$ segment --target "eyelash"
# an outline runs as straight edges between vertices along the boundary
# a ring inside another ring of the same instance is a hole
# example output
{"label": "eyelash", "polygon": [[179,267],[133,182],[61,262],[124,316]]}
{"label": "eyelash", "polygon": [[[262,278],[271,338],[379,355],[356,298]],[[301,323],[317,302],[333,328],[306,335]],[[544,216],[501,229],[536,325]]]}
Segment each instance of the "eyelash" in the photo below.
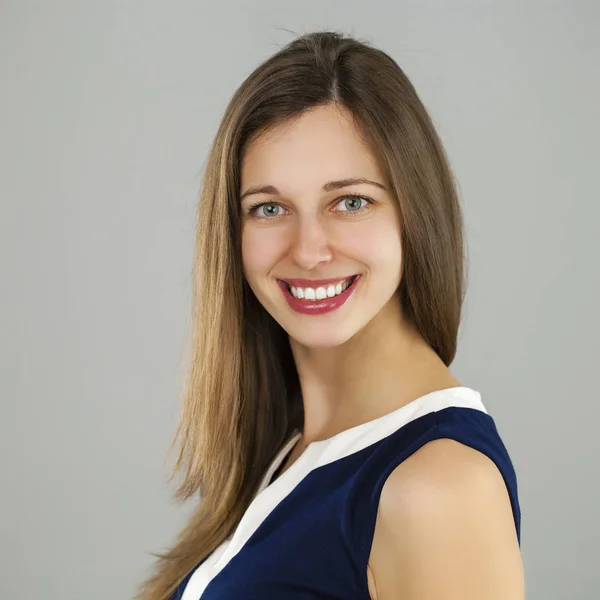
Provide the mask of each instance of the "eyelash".
{"label": "eyelash", "polygon": [[[351,211],[335,211],[338,212],[347,213],[351,215],[359,215],[369,210],[369,206],[373,204],[373,200],[366,196],[358,194],[346,194],[336,200],[336,205],[348,198],[353,198],[365,200],[368,204],[357,210]],[[259,208],[266,205],[277,205],[281,206],[279,202],[272,201],[270,202],[258,202],[250,206],[247,214],[253,219],[265,221],[273,221],[281,217],[283,215],[278,215],[271,217],[257,216],[253,213]]]}

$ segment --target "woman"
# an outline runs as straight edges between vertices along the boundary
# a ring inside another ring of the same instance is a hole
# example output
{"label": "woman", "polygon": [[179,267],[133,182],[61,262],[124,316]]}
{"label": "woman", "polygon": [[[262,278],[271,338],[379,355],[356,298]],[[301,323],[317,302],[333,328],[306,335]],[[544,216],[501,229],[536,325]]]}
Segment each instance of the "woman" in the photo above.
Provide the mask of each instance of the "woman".
{"label": "woman", "polygon": [[405,74],[389,56],[367,44],[335,33],[323,32],[301,36],[257,68],[237,90],[226,111],[210,153],[200,202],[194,284],[192,356],[185,403],[178,432],[180,450],[175,469],[185,475],[176,497],[184,499],[201,494],[201,501],[172,549],[164,554],[138,597],[147,600],[350,598],[381,600],[444,600],[521,599],[524,595],[517,482],[511,460],[477,391],[461,384],[448,369],[455,355],[464,288],[462,217],[450,168],[430,118]]}

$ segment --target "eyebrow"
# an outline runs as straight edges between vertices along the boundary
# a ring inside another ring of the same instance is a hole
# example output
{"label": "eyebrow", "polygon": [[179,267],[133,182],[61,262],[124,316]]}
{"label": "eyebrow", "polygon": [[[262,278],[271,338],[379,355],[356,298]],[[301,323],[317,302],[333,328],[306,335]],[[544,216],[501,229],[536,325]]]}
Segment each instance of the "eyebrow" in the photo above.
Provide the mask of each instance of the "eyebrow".
{"label": "eyebrow", "polygon": [[[377,187],[383,190],[386,190],[385,186],[380,183],[361,177],[357,177],[353,178],[348,178],[326,182],[322,187],[323,192],[327,192],[357,184],[369,184]],[[271,185],[261,186],[251,187],[242,194],[240,200],[242,200],[248,196],[255,194],[267,194],[280,196],[281,195],[278,189]]]}

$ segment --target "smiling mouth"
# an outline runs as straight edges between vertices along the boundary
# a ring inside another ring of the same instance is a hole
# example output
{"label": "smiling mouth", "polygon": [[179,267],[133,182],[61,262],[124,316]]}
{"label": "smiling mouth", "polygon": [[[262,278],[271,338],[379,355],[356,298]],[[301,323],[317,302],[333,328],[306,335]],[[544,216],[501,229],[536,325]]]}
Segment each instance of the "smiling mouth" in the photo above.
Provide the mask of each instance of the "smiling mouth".
{"label": "smiling mouth", "polygon": [[333,283],[326,286],[320,286],[316,288],[295,288],[283,280],[278,280],[278,284],[283,293],[288,304],[295,312],[308,315],[322,315],[334,311],[344,305],[354,292],[361,278],[360,274],[345,279],[341,279],[334,285]]}
{"label": "smiling mouth", "polygon": [[352,286],[358,275],[353,275],[345,279],[340,279],[337,283],[333,283],[317,286],[296,287],[291,285],[286,280],[281,280],[291,295],[297,299],[313,301],[324,300],[328,298],[336,297]]}

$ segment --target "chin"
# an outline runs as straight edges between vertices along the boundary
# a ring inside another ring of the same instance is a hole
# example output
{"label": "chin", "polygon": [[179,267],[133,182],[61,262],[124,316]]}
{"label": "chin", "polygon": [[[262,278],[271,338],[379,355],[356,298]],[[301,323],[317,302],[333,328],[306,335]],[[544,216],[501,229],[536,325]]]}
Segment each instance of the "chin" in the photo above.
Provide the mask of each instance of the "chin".
{"label": "chin", "polygon": [[313,326],[308,326],[300,328],[293,327],[286,330],[293,341],[303,346],[310,348],[333,348],[342,345],[350,339],[355,333],[355,329],[336,327],[329,327],[316,324]]}

